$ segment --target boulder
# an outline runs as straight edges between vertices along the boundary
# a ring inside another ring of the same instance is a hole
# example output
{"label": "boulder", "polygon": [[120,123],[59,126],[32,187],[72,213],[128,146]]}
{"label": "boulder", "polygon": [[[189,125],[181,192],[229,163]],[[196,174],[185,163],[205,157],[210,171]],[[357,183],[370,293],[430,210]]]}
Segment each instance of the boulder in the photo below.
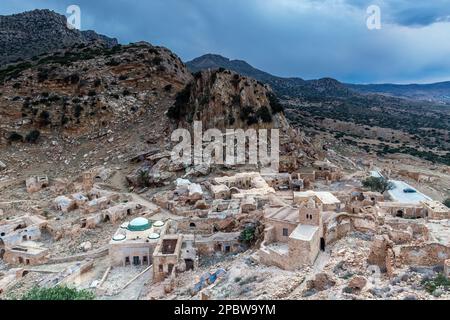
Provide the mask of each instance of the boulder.
{"label": "boulder", "polygon": [[92,243],[88,241],[86,242],[84,242],[80,244],[79,249],[80,249],[84,252],[86,252],[92,250]]}
{"label": "boulder", "polygon": [[307,290],[312,290],[323,291],[328,289],[332,287],[336,284],[334,280],[332,280],[330,276],[328,274],[324,273],[321,273],[317,274],[314,280],[309,280],[307,283]]}
{"label": "boulder", "polygon": [[198,200],[195,204],[195,208],[201,210],[205,210],[209,208],[209,206],[206,202],[205,200]]}
{"label": "boulder", "polygon": [[361,276],[354,276],[350,281],[348,285],[348,287],[354,291],[360,291],[365,287],[367,283],[367,279]]}

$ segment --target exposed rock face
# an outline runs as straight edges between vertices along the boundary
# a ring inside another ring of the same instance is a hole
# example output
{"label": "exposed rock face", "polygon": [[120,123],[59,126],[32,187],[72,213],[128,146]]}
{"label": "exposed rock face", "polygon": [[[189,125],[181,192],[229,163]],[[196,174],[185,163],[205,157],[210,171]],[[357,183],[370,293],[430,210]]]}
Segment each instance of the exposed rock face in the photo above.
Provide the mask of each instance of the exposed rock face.
{"label": "exposed rock face", "polygon": [[318,155],[316,151],[306,138],[299,132],[292,129],[285,117],[283,108],[270,87],[255,80],[224,69],[203,71],[194,74],[194,80],[187,85],[185,89],[178,94],[175,104],[168,110],[168,117],[172,119],[176,125],[191,129],[194,121],[202,122],[203,130],[215,128],[223,132],[227,129],[280,129],[280,149],[282,157],[292,157],[285,163],[296,164],[297,159],[311,159]]}
{"label": "exposed rock face", "polygon": [[230,129],[235,128],[280,128],[285,125],[282,107],[275,99],[267,87],[253,79],[240,76],[239,74],[225,70],[217,70],[215,71],[206,71],[195,74],[195,80],[186,87],[184,91],[179,94],[176,104],[169,111],[169,117],[179,120],[181,124],[189,124],[195,121],[202,121],[204,128]]}
{"label": "exposed rock face", "polygon": [[97,43],[108,48],[117,45],[117,40],[98,34],[93,31],[81,31],[68,29],[66,17],[49,10],[33,10],[33,11],[7,16],[0,16],[0,65],[16,61],[20,59],[25,59],[34,57],[44,53],[48,53],[66,47],[83,44]]}

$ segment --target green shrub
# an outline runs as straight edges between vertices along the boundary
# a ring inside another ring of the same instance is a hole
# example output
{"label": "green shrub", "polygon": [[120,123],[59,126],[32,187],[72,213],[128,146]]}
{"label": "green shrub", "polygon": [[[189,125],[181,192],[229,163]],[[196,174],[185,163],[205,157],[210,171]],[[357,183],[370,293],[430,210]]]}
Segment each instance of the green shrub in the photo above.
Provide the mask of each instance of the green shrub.
{"label": "green shrub", "polygon": [[257,115],[263,122],[268,123],[272,122],[272,115],[269,110],[266,106],[264,106],[257,110]]}
{"label": "green shrub", "polygon": [[8,136],[8,138],[7,138],[9,142],[22,142],[23,140],[23,136],[16,132],[11,132]]}
{"label": "green shrub", "polygon": [[31,143],[36,143],[40,136],[40,131],[38,130],[32,130],[26,135],[25,140],[26,142]]}
{"label": "green shrub", "polygon": [[95,297],[94,293],[87,290],[79,290],[65,286],[57,286],[52,288],[46,288],[34,287],[23,296],[22,295],[22,300],[34,300],[55,301],[78,300],[93,300]]}
{"label": "green shrub", "polygon": [[450,198],[446,199],[443,203],[444,205],[450,208]]}
{"label": "green shrub", "polygon": [[174,105],[169,108],[167,115],[170,118],[175,120],[179,120],[183,117],[186,116],[187,105],[189,104],[192,86],[191,84],[188,84],[184,89],[177,94],[176,99]]}
{"label": "green shrub", "polygon": [[253,107],[249,106],[245,106],[247,107],[242,108],[240,112],[240,119],[243,121],[247,120],[254,112],[254,111]]}
{"label": "green shrub", "polygon": [[256,234],[256,228],[253,226],[247,226],[241,233],[239,239],[242,242],[248,244],[254,243],[256,239],[255,232]]}
{"label": "green shrub", "polygon": [[77,104],[76,106],[75,104],[74,112],[74,116],[77,118],[79,118],[81,115],[82,110],[83,112],[83,107],[81,105]]}
{"label": "green shrub", "polygon": [[39,121],[42,126],[46,126],[50,124],[51,123],[50,118],[50,114],[49,112],[44,110],[44,111],[41,112],[39,116]]}
{"label": "green shrub", "polygon": [[269,100],[272,111],[273,114],[282,113],[284,113],[284,109],[278,98],[272,93],[268,93],[267,96],[268,100]]}
{"label": "green shrub", "polygon": [[138,173],[138,178],[137,182],[139,187],[149,187],[150,185],[149,176],[149,172],[146,170],[140,170]]}
{"label": "green shrub", "polygon": [[427,279],[422,281],[422,284],[426,291],[431,294],[438,288],[441,287],[447,292],[450,288],[450,279],[447,278],[444,274],[440,273],[435,278],[431,279]]}

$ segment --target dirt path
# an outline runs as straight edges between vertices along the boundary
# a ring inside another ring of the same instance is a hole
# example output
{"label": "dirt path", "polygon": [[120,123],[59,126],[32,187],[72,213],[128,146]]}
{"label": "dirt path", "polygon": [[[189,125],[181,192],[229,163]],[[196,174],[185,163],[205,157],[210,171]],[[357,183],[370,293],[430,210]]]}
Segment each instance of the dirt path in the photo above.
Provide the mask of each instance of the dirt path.
{"label": "dirt path", "polygon": [[331,256],[329,251],[324,251],[326,252],[321,251],[318,256],[313,266],[312,265],[312,270],[306,275],[304,281],[294,290],[291,293],[288,297],[291,296],[297,296],[295,297],[301,296],[302,292],[306,289],[306,285],[309,280],[311,280],[315,279],[316,275],[322,272],[323,272],[324,267],[326,266],[329,261]]}

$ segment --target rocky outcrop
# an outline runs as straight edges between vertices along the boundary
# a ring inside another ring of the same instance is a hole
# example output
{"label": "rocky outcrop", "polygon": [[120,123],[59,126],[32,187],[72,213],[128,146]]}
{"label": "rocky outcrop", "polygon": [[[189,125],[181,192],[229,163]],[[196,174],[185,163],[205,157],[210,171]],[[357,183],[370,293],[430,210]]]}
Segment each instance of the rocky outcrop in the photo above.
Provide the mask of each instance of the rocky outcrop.
{"label": "rocky outcrop", "polygon": [[67,28],[67,21],[66,17],[49,10],[33,10],[33,11],[7,16],[0,16],[0,65],[34,57],[44,53],[49,53],[57,50],[76,45],[86,45],[96,43],[105,47],[112,47],[118,44],[117,40],[98,34],[93,31],[80,31]]}
{"label": "rocky outcrop", "polygon": [[280,164],[287,163],[291,168],[280,168],[293,171],[301,164],[317,157],[317,152],[302,132],[292,128],[285,117],[283,107],[269,86],[265,85],[258,81],[224,69],[218,69],[199,72],[194,74],[194,80],[187,85],[177,96],[175,104],[169,108],[167,115],[172,119],[175,127],[184,127],[191,130],[194,121],[201,121],[204,130],[215,128],[223,132],[227,129],[280,129],[280,149],[281,155]]}

